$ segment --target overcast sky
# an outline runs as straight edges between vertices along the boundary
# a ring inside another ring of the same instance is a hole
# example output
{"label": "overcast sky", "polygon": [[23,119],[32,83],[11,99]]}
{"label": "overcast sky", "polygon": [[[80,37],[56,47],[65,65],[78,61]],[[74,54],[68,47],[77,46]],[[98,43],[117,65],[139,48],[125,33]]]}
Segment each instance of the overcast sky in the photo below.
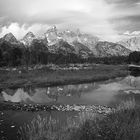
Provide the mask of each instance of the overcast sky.
{"label": "overcast sky", "polygon": [[69,28],[79,28],[83,32],[91,33],[91,34],[99,36],[105,40],[113,41],[117,41],[121,38],[123,34],[127,35],[136,34],[140,34],[140,0],[0,0],[0,37],[9,32],[12,32],[16,37],[20,39],[23,35],[29,31],[33,31],[36,35],[46,31],[50,26],[55,25],[58,29]]}

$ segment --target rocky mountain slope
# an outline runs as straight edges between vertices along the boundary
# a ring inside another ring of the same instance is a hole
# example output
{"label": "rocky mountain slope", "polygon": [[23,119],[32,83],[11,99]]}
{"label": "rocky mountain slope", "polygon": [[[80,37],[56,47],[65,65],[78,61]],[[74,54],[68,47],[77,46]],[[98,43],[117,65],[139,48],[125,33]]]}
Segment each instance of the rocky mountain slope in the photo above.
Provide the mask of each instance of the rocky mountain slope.
{"label": "rocky mountain slope", "polygon": [[72,46],[65,41],[64,40],[60,40],[55,43],[56,44],[51,45],[48,47],[50,52],[58,54],[62,54],[65,55],[75,53],[75,51],[73,47],[74,46]]}
{"label": "rocky mountain slope", "polygon": [[75,51],[77,55],[79,55],[83,58],[87,58],[94,55],[93,53],[88,47],[81,43],[77,41],[74,41],[72,45],[73,46],[74,46]]}
{"label": "rocky mountain slope", "polygon": [[[49,29],[40,37],[36,37],[32,32],[28,32],[20,41],[17,40],[12,33],[6,34],[2,39],[1,37],[0,42],[4,41],[8,42],[12,44],[14,43],[15,45],[18,44],[18,46],[26,47],[30,48],[30,47],[34,48],[34,46],[39,47],[39,44],[45,48],[51,53],[55,54],[61,54],[65,55],[72,54],[79,56],[82,58],[87,58],[92,56],[96,57],[100,57],[119,56],[123,56],[127,55],[131,52],[129,49],[129,47],[126,48],[122,45],[117,43],[106,42],[108,41],[103,42],[99,41],[99,38],[95,36],[88,34],[82,33],[78,30],[76,31],[72,31],[68,30],[60,31],[55,27],[57,26],[53,26],[53,27]],[[140,43],[136,41],[137,45],[138,44]]]}
{"label": "rocky mountain slope", "polygon": [[24,46],[20,41],[16,39],[16,37],[11,33],[9,33],[5,35],[1,38],[0,39],[0,45],[1,47],[3,43],[3,46],[7,47],[5,48],[10,47],[8,48],[12,47],[16,47],[23,48]]}
{"label": "rocky mountain slope", "polygon": [[136,36],[138,37],[133,37],[129,39],[123,40],[119,42],[118,43],[122,45],[132,51],[140,51],[140,36]]}
{"label": "rocky mountain slope", "polygon": [[123,46],[123,45],[118,44],[110,42],[104,41],[106,42],[98,42],[95,48],[96,48],[97,52],[97,56],[99,57],[103,57],[116,56],[125,56],[129,55],[129,54],[131,51]]}
{"label": "rocky mountain slope", "polygon": [[105,42],[100,42],[98,37],[90,35],[90,34],[81,33],[79,30],[75,31],[65,30],[61,32],[54,26],[48,30],[47,31],[45,34],[46,37],[48,41],[48,45],[51,45],[58,44],[56,43],[60,41],[58,40],[63,40],[69,44],[74,47],[76,55],[77,53],[81,53],[84,59],[85,56],[86,58],[92,54],[93,56],[100,57],[117,56],[124,56],[129,54],[130,52],[130,50],[125,48],[124,46],[117,43]]}
{"label": "rocky mountain slope", "polygon": [[15,37],[12,33],[7,33],[9,34],[4,35],[3,39],[2,37],[3,41],[6,41],[12,43],[18,43],[17,39]]}
{"label": "rocky mountain slope", "polygon": [[48,29],[46,33],[45,32],[46,37],[48,40],[48,44],[51,45],[55,44],[57,41],[62,40],[66,41],[67,42],[71,45],[75,45],[74,46],[76,45],[72,43],[74,42],[78,42],[86,46],[92,51],[95,53],[96,53],[95,46],[99,39],[98,37],[83,33],[82,34],[79,30],[75,31],[65,30],[61,32],[62,31],[58,31],[58,28],[57,30],[56,26],[51,27],[53,28]]}
{"label": "rocky mountain slope", "polygon": [[36,39],[35,35],[31,32],[29,32],[23,37],[24,38],[19,41],[21,42],[26,46],[30,46],[33,40]]}

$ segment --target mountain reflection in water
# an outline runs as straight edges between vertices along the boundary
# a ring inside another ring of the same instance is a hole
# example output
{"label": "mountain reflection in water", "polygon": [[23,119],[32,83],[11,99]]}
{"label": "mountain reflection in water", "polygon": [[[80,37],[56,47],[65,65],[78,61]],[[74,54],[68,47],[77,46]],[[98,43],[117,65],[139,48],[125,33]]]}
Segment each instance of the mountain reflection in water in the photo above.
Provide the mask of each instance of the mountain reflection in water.
{"label": "mountain reflection in water", "polygon": [[53,87],[39,88],[28,87],[24,88],[20,88],[16,90],[8,89],[2,91],[1,94],[1,100],[14,102],[35,103],[39,103],[43,104],[47,103],[51,103],[56,104],[54,103],[67,104],[90,104],[107,105],[114,104],[119,102],[130,97],[135,98],[136,95],[139,100],[138,96],[140,96],[140,77],[137,77],[129,76],[125,78],[119,78],[114,80],[110,80],[105,82],[101,82],[95,83],[86,84],[70,85]]}
{"label": "mountain reflection in water", "polygon": [[18,89],[17,90],[14,95],[10,95],[4,91],[2,91],[2,95],[3,95],[5,101],[18,102],[23,102],[21,101],[25,102],[29,102],[42,103],[49,102],[53,101],[53,99],[48,97],[45,93],[45,90],[42,90],[36,89],[32,91],[33,95],[29,94],[31,93],[23,90],[25,89],[20,89],[22,88]]}

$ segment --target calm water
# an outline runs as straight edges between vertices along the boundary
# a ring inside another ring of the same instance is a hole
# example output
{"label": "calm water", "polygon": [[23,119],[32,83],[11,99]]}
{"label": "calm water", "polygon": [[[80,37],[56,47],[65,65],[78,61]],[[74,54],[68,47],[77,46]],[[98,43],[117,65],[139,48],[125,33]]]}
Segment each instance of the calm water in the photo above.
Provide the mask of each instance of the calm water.
{"label": "calm water", "polygon": [[87,105],[91,104],[104,105],[111,106],[120,103],[121,101],[129,98],[132,97],[136,99],[137,103],[140,103],[140,98],[139,100],[140,94],[140,77],[129,76],[125,78],[118,78],[114,80],[110,80],[105,82],[93,83],[88,84],[70,85],[54,87],[38,88],[29,87],[27,88],[21,88],[14,90],[10,89],[6,89],[2,91],[0,95],[0,99],[1,101],[20,102],[28,103],[47,104],[49,103],[54,104],[58,103],[61,104],[83,104]]}
{"label": "calm water", "polygon": [[[114,106],[120,103],[121,101],[131,99],[129,98],[134,98],[137,104],[140,104],[140,77],[129,76],[125,78],[118,78],[114,80],[109,80],[109,81],[87,84],[71,85],[55,87],[37,88],[30,87],[15,89],[17,90],[9,89],[4,89],[0,94],[0,101],[21,102],[25,103],[40,104],[57,104],[55,103],[64,104],[83,104],[87,105],[91,104],[95,105],[101,105]],[[66,116],[70,116],[75,117],[77,113],[75,112],[61,112],[57,111],[43,112],[44,111],[37,112],[31,113],[33,112],[13,111],[3,111],[5,112],[0,111],[0,139],[4,138],[10,140],[17,140],[16,136],[18,128],[24,124],[29,122],[35,117],[39,114],[40,115],[45,116],[43,117],[50,115],[54,118],[59,118],[63,120],[63,122],[66,117]]]}

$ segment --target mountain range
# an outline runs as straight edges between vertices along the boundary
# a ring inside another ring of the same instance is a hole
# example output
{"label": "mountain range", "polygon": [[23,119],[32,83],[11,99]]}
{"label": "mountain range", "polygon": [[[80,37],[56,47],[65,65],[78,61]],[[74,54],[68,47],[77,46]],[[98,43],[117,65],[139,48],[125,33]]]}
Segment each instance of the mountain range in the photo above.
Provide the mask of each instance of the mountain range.
{"label": "mountain range", "polygon": [[122,45],[123,45],[123,46],[132,51],[140,51],[140,36],[136,36],[132,37],[128,39],[123,40],[117,43]]}
{"label": "mountain range", "polygon": [[137,39],[128,41],[126,42],[121,42],[115,43],[104,41],[100,41],[100,40],[97,36],[89,35],[91,34],[81,33],[79,30],[73,31],[68,30],[60,31],[55,27],[57,26],[52,26],[54,27],[49,28],[43,35],[38,37],[33,34],[32,32],[28,32],[21,40],[17,40],[13,34],[11,33],[9,33],[4,36],[0,39],[0,44],[3,42],[7,42],[11,44],[11,46],[16,45],[18,45],[20,47],[30,48],[32,46],[38,44],[42,44],[47,48],[50,53],[57,54],[62,54],[66,55],[70,54],[74,54],[81,57],[82,58],[87,58],[91,56],[97,57],[101,57],[120,56],[125,56],[129,55],[130,52],[133,51],[130,46],[137,44],[136,47],[132,47],[135,49],[136,49],[140,50],[140,46],[139,48],[138,46],[140,42],[140,38],[138,41]]}

